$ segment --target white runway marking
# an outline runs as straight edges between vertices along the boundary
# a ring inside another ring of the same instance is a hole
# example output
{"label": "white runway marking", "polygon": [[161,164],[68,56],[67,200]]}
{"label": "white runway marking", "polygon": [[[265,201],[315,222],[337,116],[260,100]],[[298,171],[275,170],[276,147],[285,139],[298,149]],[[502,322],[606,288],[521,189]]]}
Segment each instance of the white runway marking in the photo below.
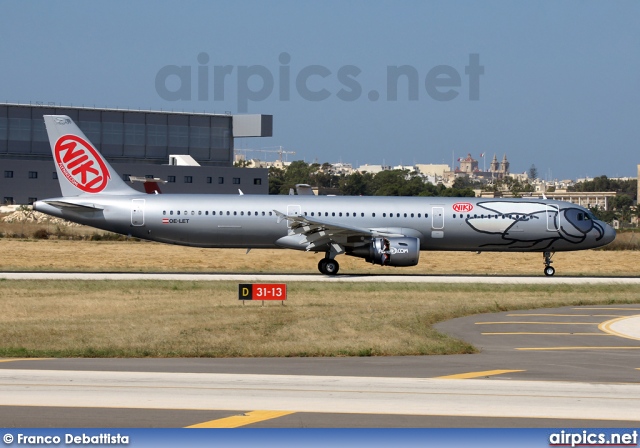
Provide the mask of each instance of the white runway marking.
{"label": "white runway marking", "polygon": [[405,415],[436,415],[575,419],[627,420],[640,421],[640,385],[534,381],[425,379],[237,374],[65,371],[21,370],[0,370],[0,406],[51,406],[156,409],[227,410],[268,409],[276,411],[335,413],[371,413]]}
{"label": "white runway marking", "polygon": [[300,275],[260,274],[192,274],[170,273],[58,273],[36,272],[31,273],[15,272],[1,272],[0,279],[25,280],[147,280],[198,281],[279,282],[356,282],[438,283],[460,284],[469,283],[500,284],[538,284],[547,285],[570,284],[640,284],[640,277],[560,277],[480,276],[431,276],[401,275],[339,275],[331,277],[319,274]]}

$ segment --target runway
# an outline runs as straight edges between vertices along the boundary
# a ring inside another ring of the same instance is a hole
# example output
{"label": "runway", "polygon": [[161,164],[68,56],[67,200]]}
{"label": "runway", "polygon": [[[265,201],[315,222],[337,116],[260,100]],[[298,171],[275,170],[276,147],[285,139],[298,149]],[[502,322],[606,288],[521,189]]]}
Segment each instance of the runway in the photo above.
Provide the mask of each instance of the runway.
{"label": "runway", "polygon": [[[435,329],[466,341],[482,350],[475,355],[333,358],[125,359],[0,359],[0,420],[5,426],[100,427],[192,427],[519,427],[636,427],[640,421],[640,304],[573,307],[497,313],[464,317],[437,324]],[[1,273],[0,278],[12,279],[123,280],[253,281],[408,282],[454,283],[458,282],[535,284],[638,283],[639,278],[508,277],[464,276],[364,276],[195,274]]]}
{"label": "runway", "polygon": [[184,273],[101,273],[93,272],[89,273],[73,272],[0,272],[0,279],[15,280],[145,280],[158,281],[162,280],[181,281],[226,281],[249,282],[361,282],[369,283],[374,282],[407,283],[471,283],[494,284],[535,284],[550,285],[573,284],[579,285],[588,284],[640,284],[640,277],[569,277],[559,276],[549,277],[541,276],[537,277],[523,276],[456,276],[434,275],[344,275],[328,276],[320,274],[290,274],[286,275],[272,274],[232,274],[228,273],[214,274]]}
{"label": "runway", "polygon": [[192,410],[225,410],[242,412],[253,409],[275,411],[318,413],[374,414],[423,416],[440,415],[455,417],[489,417],[618,420],[640,421],[640,384],[608,384],[564,382],[501,380],[474,380],[419,378],[381,378],[361,377],[192,373],[64,371],[46,370],[0,370],[1,402],[3,406],[36,406],[76,407],[125,408]]}

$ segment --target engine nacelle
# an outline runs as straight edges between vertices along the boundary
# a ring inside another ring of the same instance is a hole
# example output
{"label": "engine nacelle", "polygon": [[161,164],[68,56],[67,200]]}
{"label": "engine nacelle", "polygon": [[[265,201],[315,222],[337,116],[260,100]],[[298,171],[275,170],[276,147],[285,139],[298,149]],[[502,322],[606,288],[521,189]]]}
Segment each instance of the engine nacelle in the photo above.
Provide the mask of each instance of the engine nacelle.
{"label": "engine nacelle", "polygon": [[347,249],[347,255],[363,258],[368,262],[375,264],[393,266],[413,266],[418,264],[420,252],[420,242],[418,238],[408,237],[403,237],[389,238],[379,237],[373,239],[371,243],[365,246],[358,247],[351,250]]}

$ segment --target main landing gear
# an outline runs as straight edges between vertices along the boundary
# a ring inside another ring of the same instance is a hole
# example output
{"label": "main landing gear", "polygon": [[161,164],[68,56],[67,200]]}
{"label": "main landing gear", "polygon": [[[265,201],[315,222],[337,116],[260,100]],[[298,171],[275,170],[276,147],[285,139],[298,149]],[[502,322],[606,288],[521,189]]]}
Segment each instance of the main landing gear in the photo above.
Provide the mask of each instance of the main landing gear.
{"label": "main landing gear", "polygon": [[336,275],[339,270],[339,264],[336,260],[327,257],[320,260],[318,264],[318,268],[321,273],[327,275]]}
{"label": "main landing gear", "polygon": [[544,271],[545,276],[549,277],[554,275],[555,273],[555,269],[551,266],[552,262],[551,260],[552,256],[551,252],[544,252],[543,254],[545,266]]}

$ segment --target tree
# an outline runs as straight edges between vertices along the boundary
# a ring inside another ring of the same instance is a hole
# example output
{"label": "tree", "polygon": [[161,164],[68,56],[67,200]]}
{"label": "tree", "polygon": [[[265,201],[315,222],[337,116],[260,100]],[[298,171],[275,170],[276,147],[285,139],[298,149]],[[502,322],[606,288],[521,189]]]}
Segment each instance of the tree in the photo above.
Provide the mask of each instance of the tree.
{"label": "tree", "polygon": [[637,180],[622,180],[610,179],[605,175],[602,176],[598,176],[591,180],[578,183],[573,186],[568,188],[569,191],[584,192],[607,191],[615,191],[619,195],[623,194],[630,197],[633,202],[637,200]]}
{"label": "tree", "polygon": [[280,194],[288,194],[290,189],[295,187],[296,184],[311,184],[311,174],[318,170],[319,164],[310,165],[301,160],[291,163],[286,169],[284,176],[283,183],[280,189]]}
{"label": "tree", "polygon": [[234,167],[245,168],[249,166],[251,162],[245,159],[239,159],[233,163],[233,165]]}
{"label": "tree", "polygon": [[284,182],[284,170],[271,166],[268,171],[269,189],[269,195],[275,195],[280,194],[280,191]]}
{"label": "tree", "polygon": [[367,196],[372,194],[372,188],[373,174],[366,172],[363,174],[359,172],[355,172],[352,174],[344,177],[340,179],[339,186],[341,194],[352,196]]}

